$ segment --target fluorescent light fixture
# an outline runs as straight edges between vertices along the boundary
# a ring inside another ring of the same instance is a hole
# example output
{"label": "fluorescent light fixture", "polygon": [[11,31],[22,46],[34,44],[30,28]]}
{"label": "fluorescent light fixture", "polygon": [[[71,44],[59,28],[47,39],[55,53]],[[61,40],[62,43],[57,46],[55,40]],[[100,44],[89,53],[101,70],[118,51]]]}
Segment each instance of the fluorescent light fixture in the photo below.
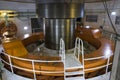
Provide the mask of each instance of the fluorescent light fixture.
{"label": "fluorescent light fixture", "polygon": [[[14,12],[17,12],[13,10],[0,10],[0,17],[5,17],[7,15],[9,17],[13,16],[17,16],[18,15]],[[12,13],[13,13],[13,14],[12,15]],[[15,13],[16,14],[14,14],[14,13]]]}
{"label": "fluorescent light fixture", "polygon": [[109,46],[110,45],[106,46],[105,55],[104,53],[105,58],[109,58],[112,54],[113,55],[112,51],[111,51]]}
{"label": "fluorescent light fixture", "polygon": [[26,26],[24,26],[24,30],[27,30],[29,28]]}
{"label": "fluorescent light fixture", "polygon": [[30,36],[29,34],[24,34],[24,38],[26,38]]}
{"label": "fluorescent light fixture", "polygon": [[111,15],[116,15],[116,12],[112,11],[114,12],[111,12]]}
{"label": "fluorescent light fixture", "polygon": [[90,28],[90,26],[86,26],[86,28]]}
{"label": "fluorescent light fixture", "polygon": [[97,29],[92,31],[95,33],[99,32],[99,29]]}
{"label": "fluorescent light fixture", "polygon": [[5,12],[3,12],[2,15],[5,16],[8,14]]}

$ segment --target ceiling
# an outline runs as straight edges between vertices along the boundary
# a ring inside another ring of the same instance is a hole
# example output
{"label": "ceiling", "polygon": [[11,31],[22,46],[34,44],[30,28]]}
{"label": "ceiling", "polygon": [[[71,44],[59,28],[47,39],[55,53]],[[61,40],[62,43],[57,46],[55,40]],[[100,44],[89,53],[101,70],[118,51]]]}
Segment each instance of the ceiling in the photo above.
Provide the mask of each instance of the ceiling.
{"label": "ceiling", "polygon": [[[0,0],[3,1],[15,2],[28,3],[35,3],[36,0]],[[97,2],[101,2],[103,0],[85,0],[86,3]],[[67,1],[73,1],[71,0],[64,0]],[[110,0],[105,0],[108,1],[112,1]],[[80,0],[76,0],[78,1]]]}

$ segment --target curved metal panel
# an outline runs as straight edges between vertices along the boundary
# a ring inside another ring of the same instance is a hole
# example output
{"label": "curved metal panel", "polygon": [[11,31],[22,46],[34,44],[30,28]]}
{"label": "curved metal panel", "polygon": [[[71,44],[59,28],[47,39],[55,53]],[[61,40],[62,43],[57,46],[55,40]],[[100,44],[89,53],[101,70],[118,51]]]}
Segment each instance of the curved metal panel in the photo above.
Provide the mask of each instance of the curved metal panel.
{"label": "curved metal panel", "polygon": [[36,3],[44,4],[49,3],[83,3],[84,0],[36,0]]}
{"label": "curved metal panel", "polygon": [[75,18],[80,17],[82,18],[84,13],[84,6],[83,1],[85,0],[36,0],[36,7],[37,13],[39,18],[45,18],[45,29],[44,27],[45,35],[45,45],[47,48],[54,49],[59,49],[59,42],[60,38],[63,38],[64,42],[65,40],[66,49],[70,49],[74,47],[75,35],[74,36],[75,26]]}
{"label": "curved metal panel", "polygon": [[64,38],[63,39],[65,42],[66,49],[70,49],[74,47],[75,35],[74,37],[75,25],[75,19],[46,19],[45,22],[46,29],[45,30],[45,45],[47,48],[54,49],[59,49],[60,38]]}
{"label": "curved metal panel", "polygon": [[80,3],[68,3],[70,4],[62,3],[49,3],[47,4],[36,4],[37,12],[38,16],[41,18],[70,18],[83,17],[84,11],[84,5]]}

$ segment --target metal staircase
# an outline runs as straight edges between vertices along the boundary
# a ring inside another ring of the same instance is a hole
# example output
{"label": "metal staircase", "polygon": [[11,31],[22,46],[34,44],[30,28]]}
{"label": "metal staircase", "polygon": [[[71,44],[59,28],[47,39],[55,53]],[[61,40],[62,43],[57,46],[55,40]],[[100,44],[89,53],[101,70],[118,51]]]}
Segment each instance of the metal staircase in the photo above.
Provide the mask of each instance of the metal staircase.
{"label": "metal staircase", "polygon": [[[74,53],[71,53],[65,54],[65,45],[63,40],[61,38],[60,43],[60,55],[64,65],[64,80],[85,80],[84,75],[84,62],[83,47],[83,43],[81,39],[80,38],[76,38],[75,49],[74,48]],[[80,62],[79,57],[81,53],[82,57],[82,62]]]}

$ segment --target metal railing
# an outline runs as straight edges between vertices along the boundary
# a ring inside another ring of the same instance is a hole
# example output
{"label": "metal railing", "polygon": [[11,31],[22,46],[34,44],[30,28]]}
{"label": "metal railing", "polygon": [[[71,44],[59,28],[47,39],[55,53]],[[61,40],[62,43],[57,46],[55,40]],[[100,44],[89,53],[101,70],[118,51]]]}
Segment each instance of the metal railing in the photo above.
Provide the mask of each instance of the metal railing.
{"label": "metal railing", "polygon": [[63,64],[64,64],[64,80],[65,80],[66,76],[65,63],[65,46],[64,41],[61,37],[60,42],[60,47],[59,56],[61,56]]}
{"label": "metal railing", "polygon": [[77,54],[78,58],[77,56],[78,60],[80,60],[80,53],[82,56],[82,64],[83,76],[84,80],[85,78],[85,73],[84,60],[84,54],[83,43],[82,38],[81,40],[78,36],[76,39],[75,45],[74,54],[75,56],[77,52]]}
{"label": "metal railing", "polygon": [[113,54],[109,55],[108,57],[104,56],[97,57],[91,58],[85,58],[84,61],[88,61],[92,60],[90,61],[94,60],[103,59],[103,58],[107,59],[107,60],[106,64],[96,67],[92,68],[85,69],[85,71],[96,70],[97,69],[101,69],[105,67],[106,67],[106,74],[108,71],[109,64],[110,66],[112,63],[113,62],[110,63],[110,58]]}
{"label": "metal railing", "polygon": [[[100,66],[92,68],[86,69],[84,70],[87,71],[103,68],[106,67],[106,74],[108,71],[109,64],[110,65],[113,63],[110,63],[110,58],[113,54],[114,53],[109,53],[109,55],[105,56],[107,55],[95,57],[89,58],[84,58],[84,61],[88,61],[92,60],[90,61],[94,60],[103,59],[107,59],[107,61],[105,65]],[[102,37],[103,37],[112,41],[115,42],[116,38],[116,34],[105,30],[102,30]]]}
{"label": "metal railing", "polygon": [[[37,80],[36,76],[36,72],[40,72],[41,74],[41,72],[48,73],[64,73],[65,75],[65,69],[60,71],[43,71],[40,69],[41,70],[36,70],[35,67],[35,63],[41,63],[46,62],[51,63],[51,62],[55,63],[53,62],[57,63],[55,62],[59,63],[60,62],[61,64],[61,61],[64,65],[65,68],[65,45],[63,44],[64,42],[61,38],[60,43],[60,48],[59,55],[61,59],[59,60],[49,60],[51,61],[43,60],[39,60],[27,59],[14,56],[8,54],[4,52],[1,52],[1,54],[8,57],[8,61],[3,59],[2,60],[3,62],[10,66],[11,70],[11,71],[14,75],[14,69],[12,68],[18,68],[16,69],[24,70],[29,72],[33,72],[34,76],[34,80]],[[110,65],[113,63],[110,63],[110,58],[113,54],[107,56],[109,57],[103,56],[102,56],[91,58],[84,58],[84,53],[82,48],[81,47],[82,51],[83,57],[82,55],[83,59],[82,57],[83,64],[84,66],[84,61],[87,61],[101,59],[106,58],[107,59],[107,63],[104,65],[99,66],[97,67],[86,69],[84,69],[84,71],[88,71],[92,70],[103,69],[101,68],[106,67],[106,74],[108,71],[109,64]],[[30,69],[18,66],[19,65],[14,65],[12,60],[14,59],[24,61],[31,62],[32,68]],[[79,46],[81,43],[83,47],[82,41],[80,44],[81,39],[80,41],[77,42],[79,43],[78,48],[80,49],[80,46]],[[79,55],[81,54],[78,54],[78,58],[79,60]]]}
{"label": "metal railing", "polygon": [[113,41],[117,40],[116,39],[117,34],[115,34],[115,33],[104,30],[102,30],[102,35],[103,37]]}
{"label": "metal railing", "polygon": [[[2,59],[2,60],[5,64],[9,65],[12,73],[14,74],[14,69],[12,68],[18,68],[16,69],[24,70],[29,72],[33,72],[34,76],[34,80],[37,80],[36,76],[36,72],[38,72],[42,73],[40,72],[44,73],[42,72],[47,73],[64,73],[64,71],[60,70],[62,71],[48,71],[36,70],[35,67],[35,63],[41,63],[45,62],[49,63],[47,62],[52,63],[50,62],[54,63],[59,62],[57,63],[62,62],[64,61],[60,60],[53,60],[49,61],[45,60],[36,60],[21,58],[13,56],[10,55],[4,52],[1,52],[2,55],[3,53],[3,55],[8,57],[8,63],[6,60]],[[14,59],[24,61],[31,62],[32,68],[33,69],[30,69],[18,66],[19,65],[14,65],[12,61]]]}

